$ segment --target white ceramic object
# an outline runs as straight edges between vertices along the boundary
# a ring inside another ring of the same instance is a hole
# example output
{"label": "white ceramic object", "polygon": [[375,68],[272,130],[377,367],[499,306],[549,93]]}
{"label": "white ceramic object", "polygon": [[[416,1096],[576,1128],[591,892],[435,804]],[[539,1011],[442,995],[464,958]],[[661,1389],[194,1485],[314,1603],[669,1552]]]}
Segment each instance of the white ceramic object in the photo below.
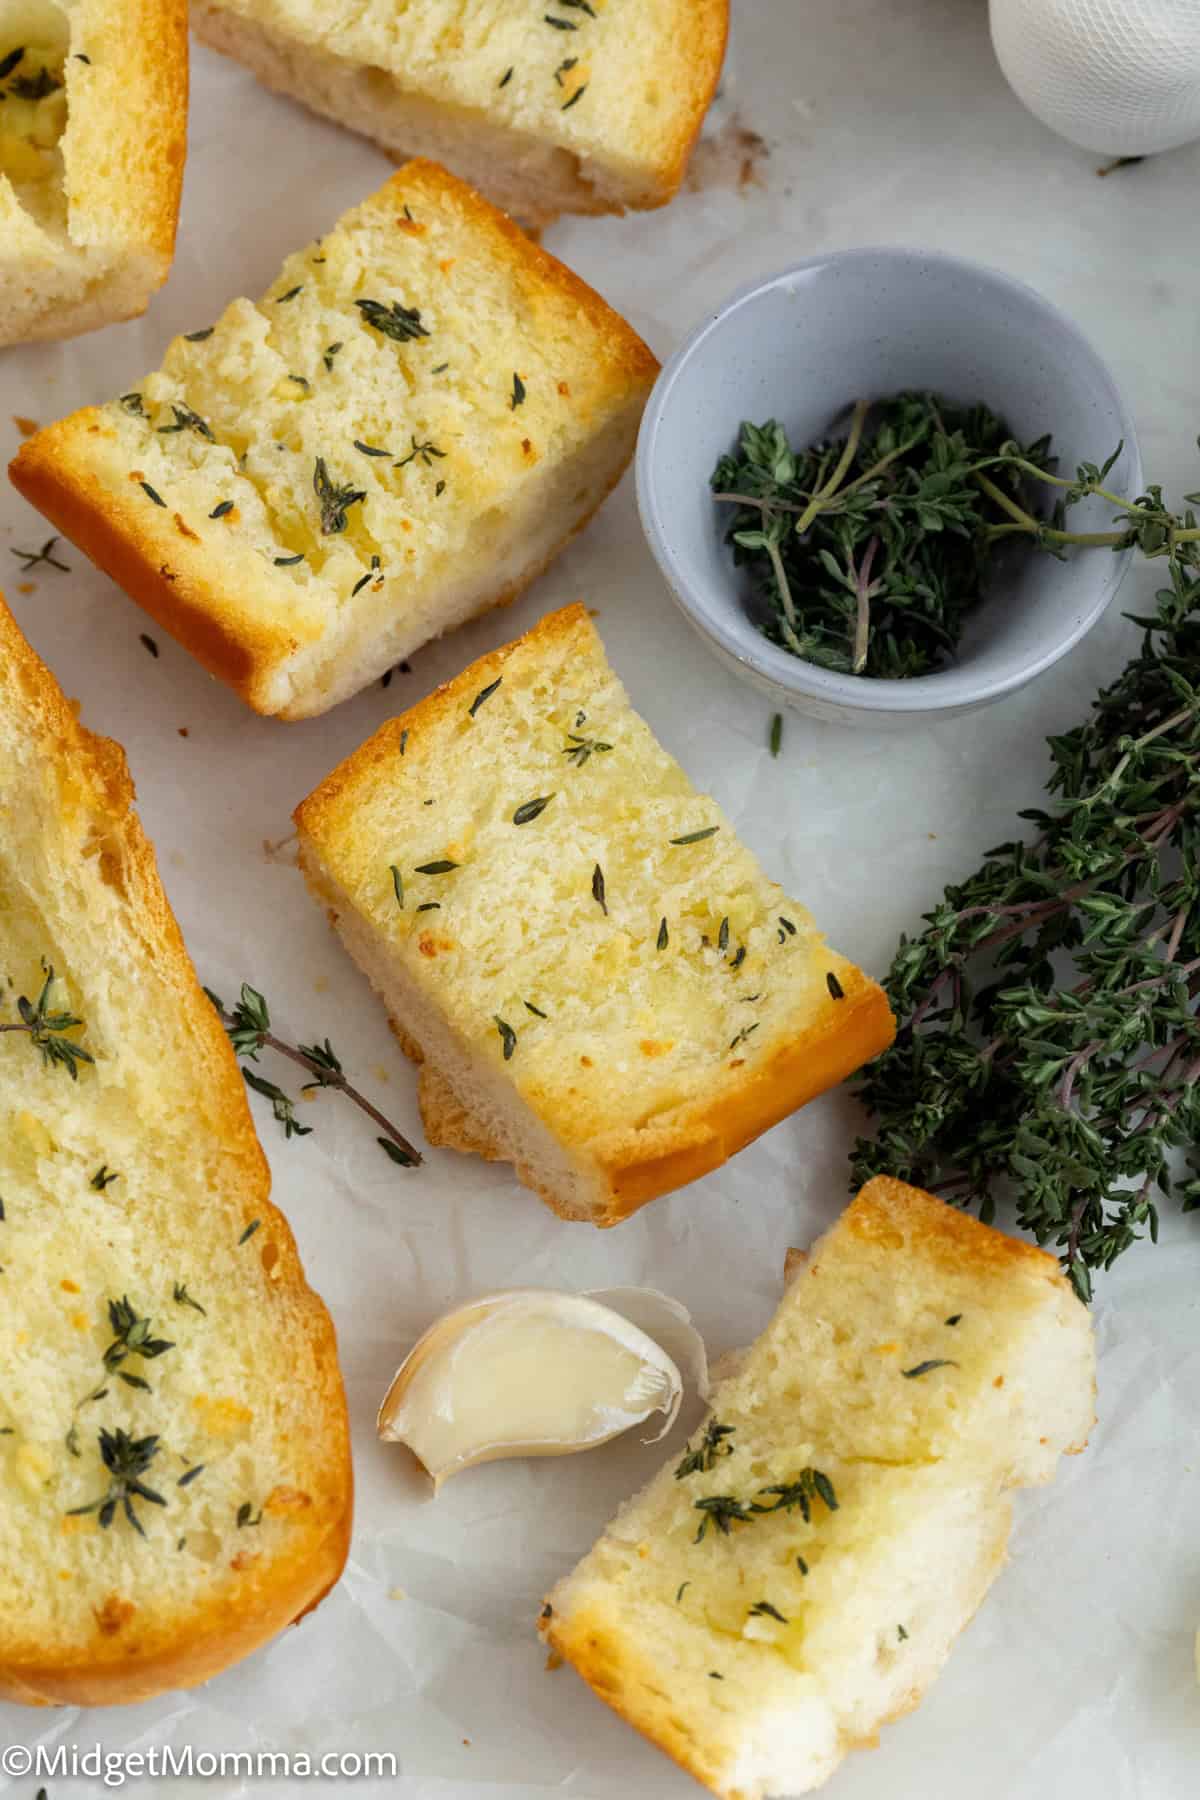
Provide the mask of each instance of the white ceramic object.
{"label": "white ceramic object", "polygon": [[[1029,442],[1051,431],[1062,471],[1071,474],[1082,460],[1104,461],[1122,440],[1124,448],[1107,480],[1114,492],[1132,498],[1141,490],[1142,470],[1132,419],[1106,367],[1075,324],[1031,289],[997,272],[937,253],[887,248],[841,251],[808,260],[736,296],[699,326],[662,370],[643,419],[637,450],[638,505],[650,546],[683,613],[721,660],[775,700],[833,722],[895,724],[963,713],[1015,691],[1061,659],[1100,618],[1129,567],[1130,551],[1084,550],[1065,559],[1021,551],[999,565],[986,600],[969,620],[955,661],[941,671],[904,681],[859,677],[820,669],[769,641],[750,620],[745,570],[735,570],[724,539],[730,515],[711,500],[710,475],[719,456],[734,446],[741,421],[778,417],[796,445],[817,441],[855,398],[878,398],[906,389],[933,390],[961,403],[984,400],[1005,418],[1018,440]],[[1092,498],[1071,511],[1072,524],[1082,532],[1110,527],[1112,507]]]}
{"label": "white ceramic object", "polygon": [[1200,137],[1200,0],[990,0],[992,40],[1003,72],[1020,100],[1049,128],[1076,145],[1101,154],[1139,156],[1169,150]]}

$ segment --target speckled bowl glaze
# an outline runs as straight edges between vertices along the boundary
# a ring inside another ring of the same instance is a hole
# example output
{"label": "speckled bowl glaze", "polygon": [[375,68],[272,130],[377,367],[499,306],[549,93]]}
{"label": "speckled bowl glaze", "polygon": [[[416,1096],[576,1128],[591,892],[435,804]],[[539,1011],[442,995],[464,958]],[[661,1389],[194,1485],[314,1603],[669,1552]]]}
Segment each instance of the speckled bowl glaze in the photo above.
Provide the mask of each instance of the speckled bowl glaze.
{"label": "speckled bowl glaze", "polygon": [[[1005,418],[1017,439],[1028,442],[1051,431],[1061,473],[1071,474],[1082,460],[1102,462],[1122,439],[1124,447],[1105,484],[1124,497],[1140,493],[1143,472],[1133,421],[1108,369],[1074,323],[1030,288],[998,272],[938,253],[881,248],[849,250],[809,259],[738,294],[695,330],[662,370],[644,416],[637,449],[638,505],[648,540],[675,600],[718,658],[776,701],[834,722],[895,724],[963,713],[1013,692],[1050,668],[1096,624],[1121,584],[1133,552],[1074,551],[1066,561],[1021,548],[999,562],[987,597],[969,622],[955,661],[936,673],[901,682],[822,671],[768,641],[749,619],[747,572],[734,569],[724,538],[731,512],[710,498],[710,476],[719,455],[734,447],[741,421],[778,417],[797,446],[818,440],[856,397],[882,397],[904,389],[933,390],[961,403],[983,400]],[[1071,524],[1080,531],[1110,529],[1112,508],[1093,498],[1071,510]]]}

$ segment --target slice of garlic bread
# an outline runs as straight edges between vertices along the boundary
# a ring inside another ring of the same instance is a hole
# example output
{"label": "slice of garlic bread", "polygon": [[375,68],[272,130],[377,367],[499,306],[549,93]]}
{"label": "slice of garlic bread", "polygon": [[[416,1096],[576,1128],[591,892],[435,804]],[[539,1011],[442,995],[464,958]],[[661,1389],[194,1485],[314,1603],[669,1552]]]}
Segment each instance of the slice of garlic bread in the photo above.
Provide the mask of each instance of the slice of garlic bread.
{"label": "slice of garlic bread", "polygon": [[187,0],[0,0],[0,344],[66,337],[140,314],[168,274],[172,260],[187,137],[188,57]]}
{"label": "slice of garlic bread", "polygon": [[332,1327],[323,1305],[307,1286],[288,1224],[268,1199],[269,1179],[228,1039],[195,977],[136,816],[124,756],[116,744],[86,732],[0,601],[0,1469],[0,1698],[93,1705],[140,1700],[168,1687],[195,1685],[251,1651],[316,1603],[340,1574],[348,1546],[352,1493],[346,1413]]}
{"label": "slice of garlic bread", "polygon": [[1002,1564],[1009,1520],[1008,1488],[1050,1481],[1059,1455],[1082,1449],[1094,1416],[1094,1347],[1089,1317],[1051,1257],[894,1180],[873,1180],[795,1271],[773,1321],[712,1397],[712,1412],[687,1449],[624,1508],[582,1562],[548,1596],[541,1632],[608,1703],[725,1800],[804,1794],[821,1785],[850,1747],[874,1742],[880,1726],[917,1704]]}
{"label": "slice of garlic bread", "polygon": [[397,7],[392,0],[366,0],[334,20],[313,0],[201,0],[193,9],[194,28],[201,41],[240,60],[264,82],[401,155],[434,156],[527,224],[542,224],[561,212],[602,213],[661,206],[676,193],[719,76],[728,26],[728,0],[564,0],[537,5],[521,0],[425,0]]}
{"label": "slice of garlic bread", "polygon": [[504,1159],[562,1215],[611,1226],[648,1201],[713,1169],[778,1120],[855,1069],[890,1042],[893,1022],[881,988],[826,945],[808,912],[765,875],[714,802],[697,791],[631,706],[582,605],[550,615],[518,641],[486,657],[377,733],[297,809],[302,868],[351,952],[383,996],[408,1050],[422,1062],[422,1111],[430,1139]]}
{"label": "slice of garlic bread", "polygon": [[364,687],[430,639],[521,592],[589,518],[626,468],[657,362],[635,333],[593,292],[469,188],[432,164],[411,163],[321,240],[292,255],[263,301],[234,300],[215,325],[172,342],[161,370],[109,405],[78,412],[27,440],[9,470],[15,485],[205,665],[260,712],[294,719],[320,713]]}

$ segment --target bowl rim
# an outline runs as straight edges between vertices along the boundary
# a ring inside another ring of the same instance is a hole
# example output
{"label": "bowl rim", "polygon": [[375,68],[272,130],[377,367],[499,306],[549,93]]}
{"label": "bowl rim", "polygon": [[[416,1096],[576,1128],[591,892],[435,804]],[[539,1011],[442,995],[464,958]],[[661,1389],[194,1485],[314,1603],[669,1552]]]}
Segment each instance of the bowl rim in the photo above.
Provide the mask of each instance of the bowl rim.
{"label": "bowl rim", "polygon": [[1031,285],[991,266],[945,251],[887,244],[850,247],[815,254],[742,286],[706,314],[686,336],[662,367],[642,416],[636,448],[636,498],[642,530],[675,602],[700,633],[753,679],[770,685],[786,697],[821,702],[824,708],[880,714],[925,714],[961,711],[1004,696],[1027,684],[1068,654],[1100,620],[1125,577],[1133,555],[1132,546],[1109,555],[1093,601],[1070,628],[1006,672],[985,681],[959,666],[908,679],[857,676],[822,669],[775,645],[733,610],[715,617],[701,609],[665,531],[655,485],[660,433],[682,371],[710,336],[761,295],[809,271],[827,266],[885,261],[940,266],[1007,292],[1072,338],[1106,381],[1114,402],[1124,448],[1130,460],[1130,498],[1142,492],[1144,473],[1135,422],[1124,393],[1104,359],[1076,320]]}

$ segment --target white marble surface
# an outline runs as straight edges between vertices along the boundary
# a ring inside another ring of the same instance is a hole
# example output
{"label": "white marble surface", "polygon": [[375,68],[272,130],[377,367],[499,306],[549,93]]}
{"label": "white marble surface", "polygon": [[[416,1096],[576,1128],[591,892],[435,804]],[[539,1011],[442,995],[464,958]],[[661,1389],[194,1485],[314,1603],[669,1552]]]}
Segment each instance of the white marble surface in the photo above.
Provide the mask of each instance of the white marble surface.
{"label": "white marble surface", "polygon": [[[401,1452],[374,1444],[373,1413],[401,1349],[447,1303],[505,1283],[596,1286],[648,1278],[690,1304],[715,1353],[757,1332],[777,1299],[784,1248],[813,1234],[843,1203],[855,1108],[837,1094],[780,1127],[727,1168],[606,1235],[557,1222],[501,1170],[438,1152],[417,1175],[391,1169],[352,1110],[325,1097],[307,1113],[316,1134],[285,1145],[268,1115],[258,1116],[282,1201],[339,1327],[356,1436],[358,1527],[345,1582],[304,1626],[201,1691],[102,1716],[0,1709],[0,1742],[395,1750],[401,1778],[345,1788],[415,1800],[513,1800],[557,1791],[578,1800],[684,1800],[692,1785],[562,1671],[548,1676],[531,1626],[540,1595],[662,1453],[632,1446],[556,1464],[497,1465],[468,1474],[428,1505]],[[1055,673],[996,710],[884,740],[788,718],[780,760],[765,755],[768,707],[717,667],[675,614],[643,545],[627,481],[593,526],[523,602],[415,658],[414,671],[310,724],[258,721],[164,637],[157,662],[138,643],[147,621],[76,553],[23,595],[14,561],[4,584],[26,630],[94,725],[126,743],[164,878],[203,980],[223,990],[248,977],[270,995],[284,1029],[333,1042],[404,1127],[418,1128],[411,1079],[375,1006],[286,863],[262,847],[287,835],[293,803],[394,708],[566,599],[586,598],[636,702],[700,784],[715,792],[772,871],[807,900],[842,948],[882,971],[901,931],[1041,794],[1043,734],[1072,723],[1132,642],[1117,612]],[[1097,179],[1095,158],[1054,138],[1017,104],[993,61],[982,0],[739,0],[733,56],[701,166],[707,183],[661,215],[559,225],[547,241],[631,317],[661,355],[727,291],[802,254],[872,241],[934,246],[988,261],[1031,282],[1080,320],[1134,398],[1148,474],[1174,493],[1200,486],[1200,277],[1195,228],[1200,148]],[[1022,1509],[1011,1563],[926,1703],[834,1778],[838,1800],[971,1794],[973,1800],[1191,1800],[1200,1745],[1192,1638],[1200,1613],[1195,1436],[1200,1420],[1197,1222],[1168,1218],[1161,1247],[1136,1250],[1100,1289],[1101,1415],[1091,1449]],[[146,319],[73,344],[5,353],[0,433],[15,448],[14,413],[42,420],[133,384],[173,332],[207,324],[228,296],[262,290],[282,257],[386,176],[386,163],[366,146],[259,91],[243,73],[199,51],[178,263]],[[7,489],[0,497],[0,558],[45,538],[42,521]],[[738,128],[761,134],[767,150],[741,186]],[[52,1782],[51,1800],[103,1791],[97,1783]],[[0,1793],[24,1800],[36,1784],[0,1778]],[[1130,605],[1155,585],[1143,574],[1117,605]],[[210,1789],[226,1797],[252,1790],[233,1779]]]}

